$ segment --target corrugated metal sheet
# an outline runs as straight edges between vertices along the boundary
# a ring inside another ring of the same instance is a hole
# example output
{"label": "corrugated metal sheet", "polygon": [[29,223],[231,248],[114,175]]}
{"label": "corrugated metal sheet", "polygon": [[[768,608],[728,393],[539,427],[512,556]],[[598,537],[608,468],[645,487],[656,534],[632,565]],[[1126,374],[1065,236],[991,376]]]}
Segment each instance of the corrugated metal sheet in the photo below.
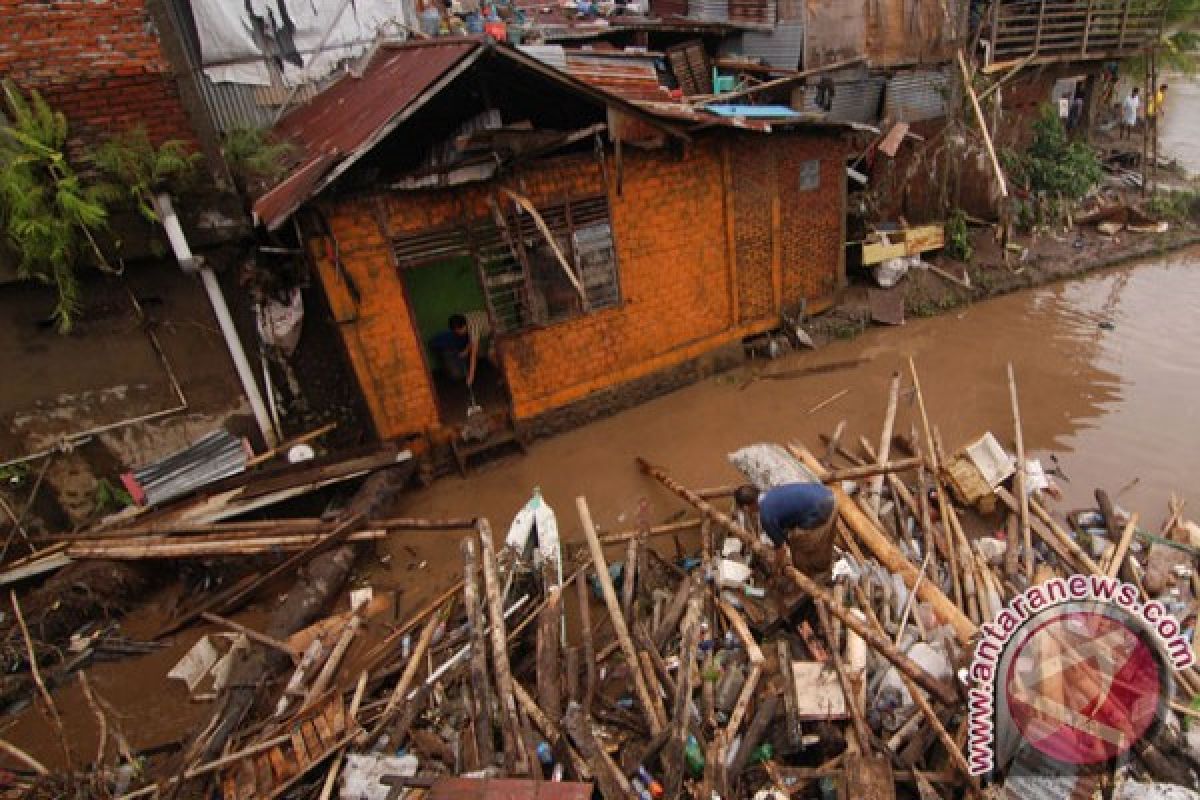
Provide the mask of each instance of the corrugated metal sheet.
{"label": "corrugated metal sheet", "polygon": [[728,18],[731,23],[736,24],[759,26],[769,28],[774,26],[776,19],[776,0],[728,0]]}
{"label": "corrugated metal sheet", "polygon": [[801,60],[804,41],[804,26],[802,21],[781,21],[770,31],[744,31],[739,35],[731,37],[723,42],[721,49],[722,54],[744,56],[780,69],[797,69]]}
{"label": "corrugated metal sheet", "polygon": [[664,100],[669,98],[668,91],[661,85],[655,64],[661,54],[576,50],[566,50],[564,54],[568,72],[579,79],[629,100]]}
{"label": "corrugated metal sheet", "polygon": [[245,470],[248,456],[244,441],[222,429],[208,434],[193,444],[160,460],[123,476],[123,480],[137,501],[146,505],[158,505],[224,478],[239,474]]}
{"label": "corrugated metal sheet", "polygon": [[562,45],[550,44],[543,45],[520,45],[519,49],[534,58],[548,65],[563,71],[567,71],[567,63],[565,51]]}
{"label": "corrugated metal sheet", "polygon": [[406,109],[427,89],[452,70],[477,56],[481,46],[480,41],[464,39],[434,39],[426,42],[382,47],[359,77],[346,76],[332,85],[314,102],[295,110],[284,117],[276,131],[280,138],[293,142],[300,148],[303,161],[296,171],[257,200],[254,206],[255,217],[270,228],[277,227],[310,196],[330,167],[352,155],[385,129],[390,121]]}
{"label": "corrugated metal sheet", "polygon": [[729,20],[729,0],[688,0],[688,17],[708,21],[724,22]]}
{"label": "corrugated metal sheet", "polygon": [[945,116],[947,97],[950,85],[946,72],[937,70],[913,70],[896,73],[887,83],[884,116],[894,121],[914,122],[939,118]]}
{"label": "corrugated metal sheet", "polygon": [[[873,124],[877,121],[885,88],[886,80],[883,76],[868,76],[868,77],[835,82],[835,93],[831,111],[827,117],[834,121]],[[803,111],[817,113],[823,111],[815,104],[816,88],[810,85],[805,93]]]}

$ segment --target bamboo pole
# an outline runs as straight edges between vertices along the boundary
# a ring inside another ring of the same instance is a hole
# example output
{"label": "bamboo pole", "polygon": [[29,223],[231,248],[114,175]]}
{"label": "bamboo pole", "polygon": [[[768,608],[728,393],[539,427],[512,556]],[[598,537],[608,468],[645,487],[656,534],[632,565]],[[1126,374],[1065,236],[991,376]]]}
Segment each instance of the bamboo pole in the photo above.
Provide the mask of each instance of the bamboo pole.
{"label": "bamboo pole", "polygon": [[1139,516],[1137,512],[1132,512],[1115,550],[1106,573],[1110,577],[1116,577],[1121,567],[1124,562],[1136,528]]}
{"label": "bamboo pole", "polygon": [[505,760],[510,772],[524,771],[533,776],[541,776],[540,766],[535,753],[526,741],[524,727],[514,698],[512,673],[508,655],[506,627],[503,610],[503,591],[498,573],[490,523],[481,517],[477,526],[480,543],[480,550],[492,649],[492,661],[498,697],[502,707],[505,724]]}
{"label": "bamboo pole", "polygon": [[580,633],[582,641],[585,675],[584,699],[582,705],[584,714],[590,716],[597,683],[597,675],[596,658],[592,633],[590,606],[587,583],[587,571],[585,570],[576,582],[578,603],[580,616]]}
{"label": "bamboo pole", "polygon": [[543,711],[519,682],[514,681],[513,687],[516,699],[534,726],[538,729],[548,742],[555,743],[559,741],[563,741],[566,751],[578,778],[585,781],[593,779],[591,769],[578,752],[570,743],[566,742],[562,730]]}
{"label": "bamboo pole", "polygon": [[727,736],[731,741],[735,738],[759,683],[764,667],[765,658],[759,646],[739,612],[723,600],[718,600],[718,606],[745,647],[751,667],[727,724],[725,728]]}
{"label": "bamboo pole", "polygon": [[[838,619],[861,636],[874,650],[920,685],[948,704],[957,702],[957,693],[953,687],[934,677],[894,647],[891,642],[869,627],[834,600],[830,594],[806,575],[790,565],[784,571],[787,577],[814,599],[824,602]],[[741,540],[762,564],[774,563],[774,553],[740,525],[658,469],[639,457],[637,462],[644,473],[650,475],[724,529]],[[962,614],[958,611],[959,627],[966,628],[961,621]]]}
{"label": "bamboo pole", "polygon": [[702,593],[689,581],[687,612],[684,619],[679,657],[680,662],[673,704],[670,734],[662,756],[664,771],[663,784],[667,798],[681,797],[681,793],[688,731],[689,706],[693,689],[693,676],[695,672],[695,655],[699,640],[702,603]]}
{"label": "bamboo pole", "polygon": [[471,716],[474,722],[477,752],[484,766],[493,766],[495,758],[493,731],[491,682],[487,667],[487,651],[485,627],[479,593],[479,567],[475,541],[473,537],[465,537],[461,544],[464,561],[464,602],[469,630],[469,655],[472,703]]}
{"label": "bamboo pole", "polygon": [[1007,199],[1009,194],[1005,177],[994,148],[991,136],[976,94],[971,84],[971,80],[961,49],[955,54],[965,89],[968,95],[999,185],[1000,197]]}
{"label": "bamboo pole", "polygon": [[286,643],[240,624],[234,621],[209,612],[203,612],[199,615],[204,620],[220,626],[228,628],[244,635],[249,639],[265,646],[270,647],[286,654],[294,664],[298,662],[296,652]]}
{"label": "bamboo pole", "polygon": [[857,689],[851,682],[842,662],[841,651],[825,604],[817,603],[816,608],[829,647],[830,657],[836,672],[845,700],[846,706],[851,716],[853,727],[860,752],[865,753],[871,752],[871,740],[863,709],[859,705],[859,698]]}
{"label": "bamboo pole", "polygon": [[395,686],[367,738],[367,744],[373,744],[380,738],[399,711],[423,663],[425,654],[429,647],[440,620],[439,615],[434,613],[428,620],[412,650],[405,669]]}
{"label": "bamboo pole", "polygon": [[603,596],[610,615],[612,626],[633,677],[635,690],[652,734],[657,734],[663,729],[664,721],[659,720],[647,687],[638,656],[631,639],[608,570],[607,562],[584,497],[577,497],[576,503]]}
{"label": "bamboo pole", "polygon": [[[884,422],[880,440],[877,462],[880,467],[886,466],[890,452],[892,435],[898,403],[901,377],[897,370],[892,376]],[[872,478],[869,487],[868,501],[873,512],[878,516],[881,503],[881,496],[884,479],[882,473]]]}
{"label": "bamboo pole", "polygon": [[[873,480],[878,479],[881,483],[887,475],[917,468],[923,465],[924,461],[921,457],[913,457],[886,463],[878,463],[838,470],[826,471],[822,465],[822,482],[827,484],[838,483],[849,480],[858,480],[869,477]],[[878,510],[877,505],[871,508],[871,513],[877,516]]]}
{"label": "bamboo pole", "polygon": [[1033,573],[1033,553],[1029,514],[1029,500],[1027,486],[1027,468],[1017,387],[1012,363],[1008,362],[1007,373],[1014,427],[1014,432],[1017,455],[1017,470],[1014,488],[1017,494],[1021,542],[1024,549],[1023,563],[1027,579],[1032,581]]}
{"label": "bamboo pole", "polygon": [[908,361],[909,370],[918,404],[925,446],[924,451],[929,463],[945,536],[949,566],[954,588],[955,600],[960,608],[965,606],[964,601],[965,594],[958,564],[957,543],[951,520],[953,511],[945,495],[945,491],[938,474],[940,463],[914,360],[910,357]]}

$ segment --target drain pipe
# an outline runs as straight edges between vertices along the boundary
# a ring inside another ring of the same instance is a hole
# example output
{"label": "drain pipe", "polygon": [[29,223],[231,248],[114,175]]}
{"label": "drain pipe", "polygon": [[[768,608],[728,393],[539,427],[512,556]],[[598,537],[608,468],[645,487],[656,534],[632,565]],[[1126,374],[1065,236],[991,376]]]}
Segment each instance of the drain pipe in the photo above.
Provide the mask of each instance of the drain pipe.
{"label": "drain pipe", "polygon": [[154,196],[154,208],[165,230],[172,249],[181,268],[187,273],[198,273],[230,354],[244,392],[250,403],[256,422],[267,448],[275,447],[279,441],[278,434],[274,428],[219,284],[214,273],[192,254],[189,244],[180,225],[169,194],[161,193]]}

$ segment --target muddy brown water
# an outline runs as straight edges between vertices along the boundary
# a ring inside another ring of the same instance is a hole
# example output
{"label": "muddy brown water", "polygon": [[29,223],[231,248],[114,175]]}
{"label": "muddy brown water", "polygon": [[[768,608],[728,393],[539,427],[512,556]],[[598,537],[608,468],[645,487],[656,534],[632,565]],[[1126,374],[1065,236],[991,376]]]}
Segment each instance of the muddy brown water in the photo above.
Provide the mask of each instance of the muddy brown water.
{"label": "muddy brown water", "polygon": [[[956,449],[989,429],[1008,446],[1013,432],[1004,366],[1012,360],[1018,378],[1028,452],[1049,466],[1052,453],[1070,480],[1055,478],[1064,493],[1056,511],[1090,506],[1095,487],[1106,487],[1119,505],[1141,512],[1144,525],[1155,530],[1164,518],[1170,491],[1195,500],[1200,462],[1200,423],[1195,398],[1200,388],[1200,248],[1162,259],[987,301],[937,318],[911,321],[900,329],[873,329],[860,337],[764,365],[774,371],[863,358],[871,360],[851,370],[788,380],[760,380],[741,390],[745,370],[719,376],[581,429],[534,445],[527,456],[489,465],[465,480],[453,477],[397,499],[395,513],[429,517],[485,516],[501,536],[535,485],[557,511],[563,537],[569,544],[581,538],[573,499],[586,495],[597,525],[612,531],[635,526],[640,503],[646,501],[651,522],[680,511],[681,503],[636,470],[634,456],[644,456],[693,487],[727,484],[739,479],[724,454],[750,442],[798,440],[812,447],[843,418],[848,422],[846,440],[878,439],[891,374],[915,358],[931,417],[949,449]],[[169,667],[205,629],[193,628],[164,652],[89,669],[95,687],[122,712],[121,724],[136,749],[185,736],[209,708],[188,702],[184,688],[164,678]],[[399,591],[400,621],[461,575],[458,534],[415,533],[397,537],[361,564],[355,582]],[[45,720],[29,710],[4,724],[4,736],[52,765],[60,760]],[[74,747],[87,758],[95,751],[95,725],[74,683],[57,694]],[[905,432],[920,422],[914,405],[902,401],[895,430]],[[135,616],[126,627],[127,636],[153,627]],[[253,625],[278,597],[240,618]],[[845,396],[813,414],[809,410],[844,389]]]}

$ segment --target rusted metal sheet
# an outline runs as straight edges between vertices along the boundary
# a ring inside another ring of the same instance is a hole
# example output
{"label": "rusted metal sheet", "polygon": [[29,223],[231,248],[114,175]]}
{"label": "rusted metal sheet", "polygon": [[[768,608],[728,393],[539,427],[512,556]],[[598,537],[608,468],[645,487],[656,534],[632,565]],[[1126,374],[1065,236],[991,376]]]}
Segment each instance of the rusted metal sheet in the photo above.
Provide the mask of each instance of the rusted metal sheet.
{"label": "rusted metal sheet", "polygon": [[895,74],[888,81],[886,88],[884,116],[894,121],[914,122],[935,119],[945,116],[948,96],[952,86],[944,70],[910,70]]}
{"label": "rusted metal sheet", "polygon": [[259,198],[254,207],[255,218],[269,228],[277,227],[306,200],[336,164],[375,143],[397,117],[419,103],[424,94],[452,71],[477,57],[482,46],[479,41],[463,39],[435,40],[407,44],[401,47],[383,47],[369,63],[361,77],[345,76],[319,95],[313,102],[286,115],[275,131],[280,138],[292,142],[299,150],[301,162],[289,177]]}
{"label": "rusted metal sheet", "polygon": [[866,17],[865,0],[806,0],[806,20],[804,69],[810,69],[863,56],[866,52]]}
{"label": "rusted metal sheet", "polygon": [[629,100],[669,100],[669,91],[660,83],[655,63],[662,55],[657,53],[629,53],[621,51],[599,51],[565,50],[566,71],[581,80]]}
{"label": "rusted metal sheet", "polygon": [[435,783],[426,796],[427,800],[590,800],[592,793],[592,785],[583,783],[520,780],[512,779],[485,779],[445,778]]}
{"label": "rusted metal sheet", "polygon": [[943,0],[874,0],[867,4],[866,35],[866,53],[873,67],[888,67],[921,63],[939,63],[951,58],[964,39],[965,18],[962,12],[966,7],[967,3],[948,3]]}

